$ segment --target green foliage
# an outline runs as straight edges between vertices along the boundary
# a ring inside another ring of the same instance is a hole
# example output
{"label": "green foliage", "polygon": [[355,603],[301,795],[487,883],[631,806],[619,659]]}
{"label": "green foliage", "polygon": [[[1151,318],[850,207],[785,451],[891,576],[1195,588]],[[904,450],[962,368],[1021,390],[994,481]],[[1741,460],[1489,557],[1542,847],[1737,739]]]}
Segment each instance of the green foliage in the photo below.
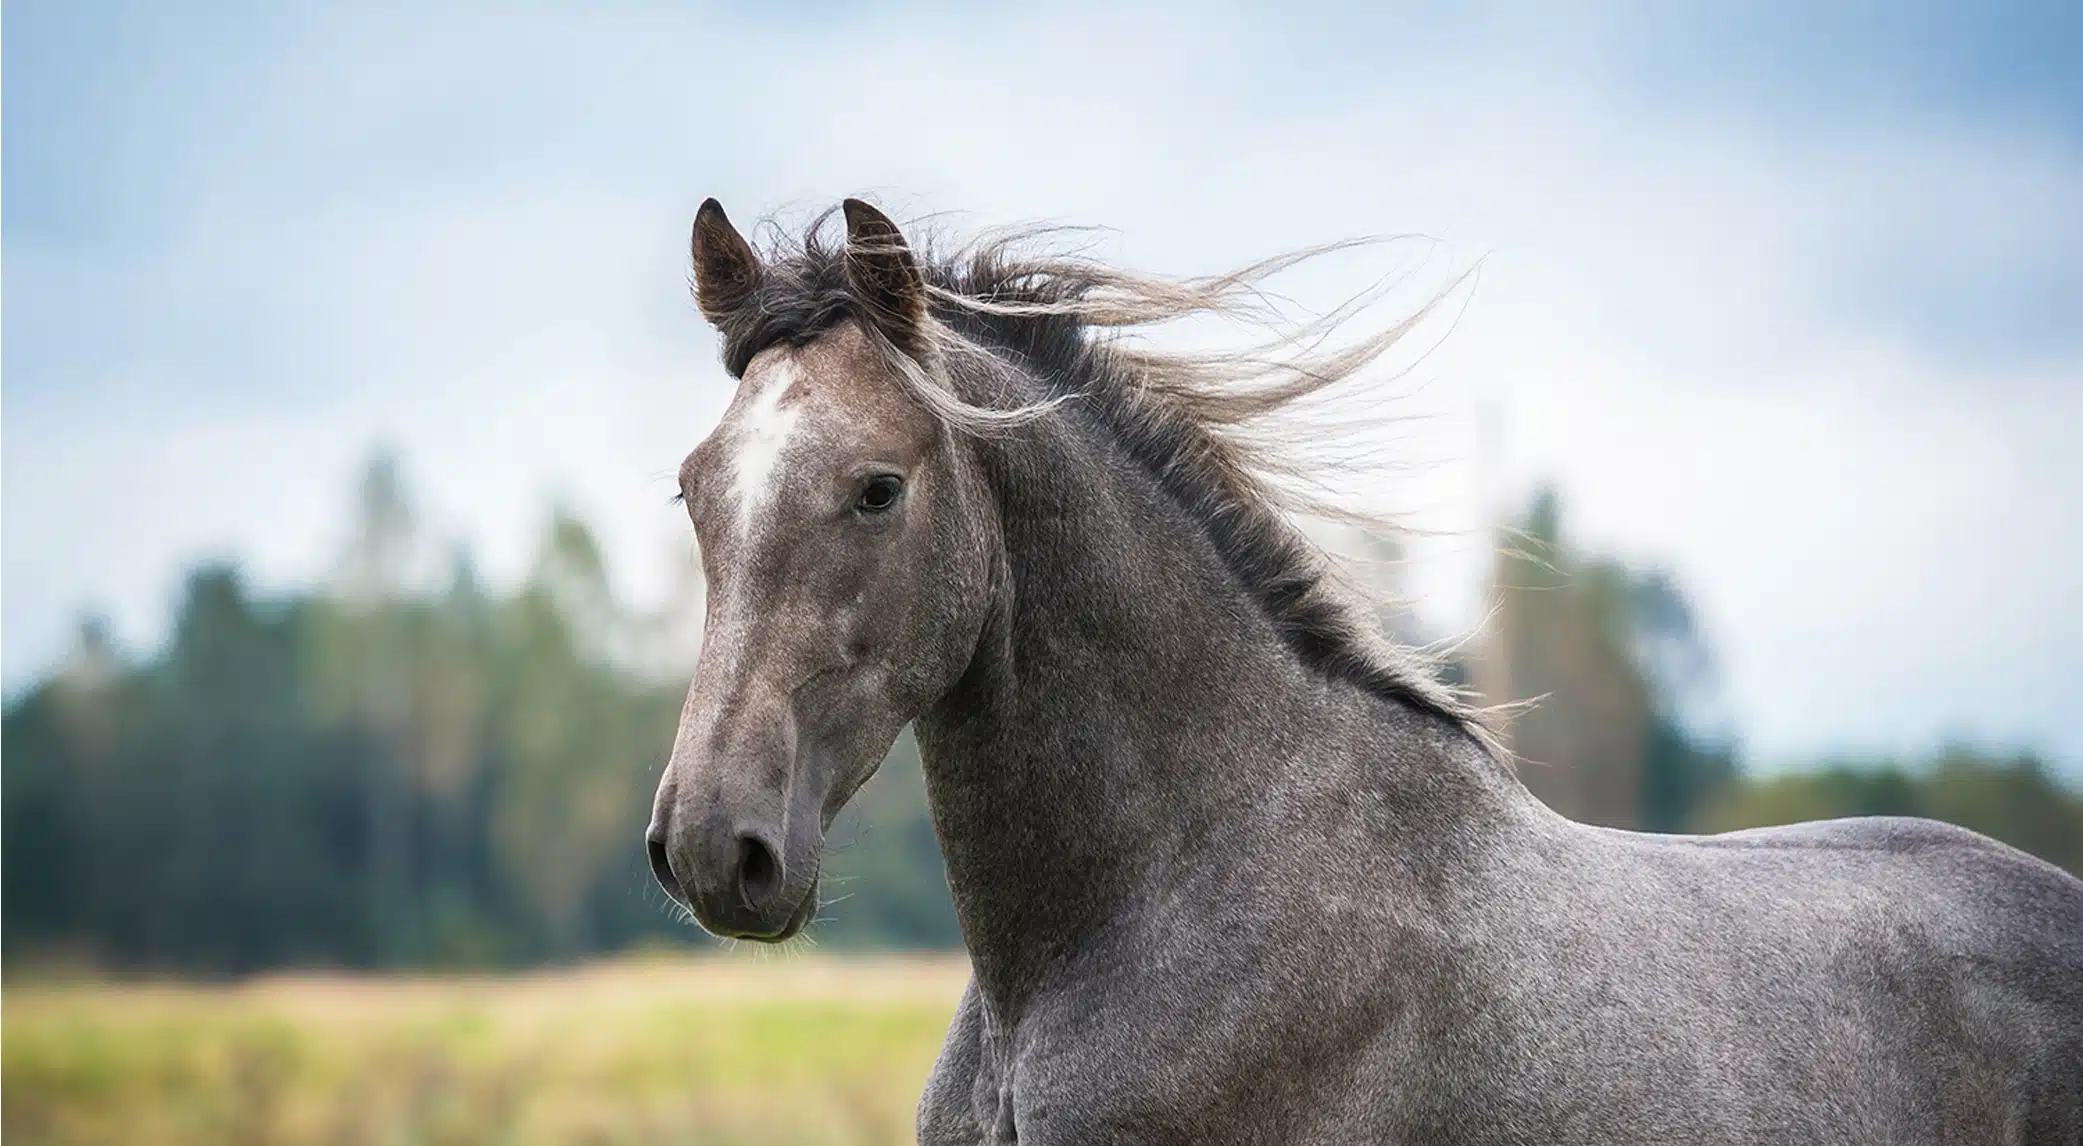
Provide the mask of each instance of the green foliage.
{"label": "green foliage", "polygon": [[[167,646],[145,661],[125,661],[99,624],[87,624],[67,665],[8,705],[0,732],[0,935],[11,972],[31,962],[224,973],[285,966],[370,968],[519,966],[659,943],[705,943],[653,883],[640,841],[657,776],[671,744],[692,647],[659,655],[701,612],[691,598],[644,616],[616,601],[599,546],[581,521],[561,513],[550,522],[530,576],[508,593],[481,586],[466,556],[430,561],[394,461],[378,458],[356,496],[357,529],[329,586],[270,598],[254,594],[231,567],[207,566],[189,576]],[[1896,813],[1949,819],[2083,869],[2083,811],[2035,760],[1948,752],[1923,767],[1871,766],[1744,782],[1724,736],[1702,734],[1713,679],[1705,640],[1673,581],[1567,545],[1558,498],[1537,497],[1499,564],[1496,636],[1469,668],[1490,699],[1544,698],[1512,729],[1533,788],[1578,818],[1655,830],[1716,829],[1839,815]],[[907,735],[831,830],[817,943],[836,948],[954,949],[961,942],[926,804],[917,747]]]}
{"label": "green foliage", "polygon": [[923,773],[916,743],[907,731],[877,774],[855,797],[833,826],[825,868],[827,906],[824,913],[836,926],[819,928],[819,943],[842,948],[952,949],[961,947],[961,936],[946,883],[938,842],[927,814]]}
{"label": "green foliage", "polygon": [[1511,722],[1512,745],[1527,762],[1520,775],[1541,798],[1573,818],[1619,827],[1661,831],[1681,831],[1705,797],[1737,773],[1729,736],[1712,728],[1716,676],[1705,636],[1677,583],[1661,571],[1636,569],[1612,557],[1585,552],[1571,543],[1564,529],[1561,499],[1552,489],[1540,489],[1501,543],[1492,584],[1493,630],[1475,664],[1475,683],[1495,702],[1532,702]]}
{"label": "green foliage", "polygon": [[[97,624],[86,627],[72,661],[5,711],[1,851],[7,957],[219,972],[292,965],[364,967],[514,966],[664,941],[702,942],[653,882],[640,843],[657,777],[673,738],[686,672],[646,675],[631,667],[630,645],[662,619],[631,614],[615,603],[593,535],[568,514],[553,520],[531,577],[511,594],[488,594],[463,560],[432,590],[394,465],[379,459],[360,493],[360,527],[335,584],[314,592],[258,598],[232,568],[209,566],[190,576],[167,647],[145,663],[124,663]],[[916,751],[907,744],[834,833],[833,884],[819,940],[845,946],[950,947],[960,943],[923,800]]]}
{"label": "green foliage", "polygon": [[2029,755],[1994,756],[1955,746],[1929,760],[1906,765],[1888,761],[1835,763],[1818,771],[1788,774],[1726,787],[1704,806],[1694,824],[1701,831],[1724,831],[1809,820],[1868,815],[1920,816],[1951,822],[1996,838],[2083,876],[2083,797],[2059,784],[2036,757]]}

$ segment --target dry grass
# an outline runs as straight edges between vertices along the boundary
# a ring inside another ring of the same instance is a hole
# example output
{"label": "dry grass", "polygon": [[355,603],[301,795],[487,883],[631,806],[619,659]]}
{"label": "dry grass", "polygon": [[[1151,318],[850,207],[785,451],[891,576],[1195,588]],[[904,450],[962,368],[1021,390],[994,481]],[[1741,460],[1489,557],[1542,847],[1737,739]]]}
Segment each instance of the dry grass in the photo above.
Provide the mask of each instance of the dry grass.
{"label": "dry grass", "polygon": [[909,1143],[914,1104],[967,974],[960,960],[736,959],[627,961],[564,972],[465,978],[274,977],[228,987],[133,984],[9,985],[4,999],[4,1133],[9,1146],[122,1143],[126,1146],[448,1146],[452,1144]]}

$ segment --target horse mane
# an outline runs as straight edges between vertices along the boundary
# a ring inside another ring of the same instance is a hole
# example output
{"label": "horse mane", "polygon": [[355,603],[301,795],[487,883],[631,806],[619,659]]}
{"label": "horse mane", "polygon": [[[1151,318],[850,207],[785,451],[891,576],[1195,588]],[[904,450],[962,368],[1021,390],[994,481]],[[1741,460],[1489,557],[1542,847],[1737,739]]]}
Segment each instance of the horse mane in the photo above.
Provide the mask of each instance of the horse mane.
{"label": "horse mane", "polygon": [[[1337,521],[1380,534],[1392,523],[1338,504],[1303,445],[1322,445],[1340,431],[1321,421],[1304,426],[1295,416],[1313,398],[1362,374],[1452,292],[1452,287],[1400,321],[1328,350],[1331,339],[1378,295],[1372,291],[1311,322],[1288,324],[1261,286],[1269,277],[1318,256],[1373,241],[1356,240],[1288,252],[1222,275],[1179,280],[1136,274],[1060,248],[1066,227],[1033,227],[992,232],[941,255],[929,245],[916,248],[930,306],[924,353],[907,353],[881,334],[875,316],[847,283],[843,242],[827,238],[828,211],[798,235],[766,223],[761,281],[754,297],[721,323],[725,368],[739,377],[759,352],[774,344],[803,345],[846,318],[858,319],[908,389],[947,424],[965,433],[995,435],[1077,400],[1207,535],[1232,575],[1263,609],[1293,653],[1315,671],[1444,719],[1500,759],[1508,756],[1481,707],[1445,680],[1437,653],[1392,642],[1376,619],[1374,600],[1295,524],[1297,516]],[[1201,316],[1238,320],[1267,331],[1267,341],[1233,352],[1195,352],[1157,348],[1134,336],[1158,325]],[[1006,404],[1020,390],[1004,377],[1009,367],[1048,389],[1044,400]]]}

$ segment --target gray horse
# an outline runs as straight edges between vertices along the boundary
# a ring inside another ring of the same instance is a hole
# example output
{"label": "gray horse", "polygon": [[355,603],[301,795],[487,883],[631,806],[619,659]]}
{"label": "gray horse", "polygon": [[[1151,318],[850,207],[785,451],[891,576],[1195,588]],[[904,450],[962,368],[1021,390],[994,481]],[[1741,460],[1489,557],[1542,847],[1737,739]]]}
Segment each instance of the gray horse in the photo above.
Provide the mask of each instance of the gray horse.
{"label": "gray horse", "polygon": [[710,200],[693,227],[694,292],[741,387],[720,426],[688,456],[679,480],[709,579],[706,638],[646,839],[656,876],[712,933],[779,942],[815,914],[824,831],[910,722],[974,973],[918,1112],[922,1143],[2083,1143],[2083,882],[1998,842],[1932,821],[1878,817],[1693,838],[1598,829],[1565,820],[1530,796],[1474,711],[1413,655],[1387,646],[1289,516],[1298,486],[1267,421],[1369,363],[1396,331],[1326,354],[1312,337],[1233,357],[1158,352],[1118,332],[1195,314],[1250,315],[1279,259],[1218,279],[1159,281],[997,240],[945,259],[914,254],[887,216],[849,199],[841,244],[810,231],[758,254]]}

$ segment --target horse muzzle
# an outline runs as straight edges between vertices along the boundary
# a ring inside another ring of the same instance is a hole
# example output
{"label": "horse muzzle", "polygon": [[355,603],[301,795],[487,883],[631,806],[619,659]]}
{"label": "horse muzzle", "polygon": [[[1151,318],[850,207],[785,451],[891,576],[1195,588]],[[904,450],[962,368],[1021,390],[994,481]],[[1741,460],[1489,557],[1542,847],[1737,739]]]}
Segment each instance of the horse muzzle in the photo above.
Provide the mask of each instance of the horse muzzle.
{"label": "horse muzzle", "polygon": [[776,942],[790,938],[809,922],[815,908],[818,858],[814,848],[802,847],[792,861],[778,827],[732,817],[718,809],[699,817],[662,802],[645,834],[651,869],[670,897],[688,908],[704,929],[720,937]]}

